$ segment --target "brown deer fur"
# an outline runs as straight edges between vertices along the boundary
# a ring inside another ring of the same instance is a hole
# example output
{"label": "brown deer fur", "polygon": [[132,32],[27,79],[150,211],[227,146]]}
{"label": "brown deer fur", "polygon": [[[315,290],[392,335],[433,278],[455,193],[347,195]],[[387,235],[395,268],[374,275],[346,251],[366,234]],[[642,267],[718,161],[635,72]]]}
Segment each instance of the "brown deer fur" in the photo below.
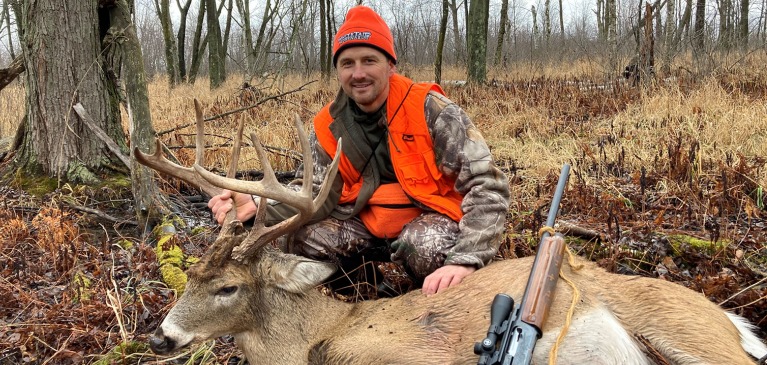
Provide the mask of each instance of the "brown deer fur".
{"label": "brown deer fur", "polygon": [[[345,303],[323,295],[314,288],[335,270],[332,265],[274,251],[267,246],[255,255],[247,265],[234,260],[212,263],[204,260],[189,270],[189,284],[184,294],[157,331],[154,342],[169,341],[173,344],[165,352],[225,334],[232,334],[251,364],[473,364],[479,359],[472,351],[474,342],[483,339],[489,323],[489,307],[495,293],[507,293],[518,301],[522,298],[533,257],[495,262],[471,275],[460,285],[428,297],[417,290],[395,298],[351,303]],[[584,267],[575,271],[565,262],[563,271],[582,293],[568,332],[558,350],[557,364],[651,364],[635,338],[641,335],[672,364],[754,364],[744,346],[756,356],[763,356],[767,350],[739,317],[729,314],[699,294],[676,284],[656,279],[608,273],[591,262],[575,259]],[[536,344],[534,363],[546,363],[551,348],[564,323],[573,293],[571,287],[560,279],[542,338]],[[223,235],[217,244],[229,251],[243,235]],[[222,288],[237,287],[233,293],[225,294]]]}

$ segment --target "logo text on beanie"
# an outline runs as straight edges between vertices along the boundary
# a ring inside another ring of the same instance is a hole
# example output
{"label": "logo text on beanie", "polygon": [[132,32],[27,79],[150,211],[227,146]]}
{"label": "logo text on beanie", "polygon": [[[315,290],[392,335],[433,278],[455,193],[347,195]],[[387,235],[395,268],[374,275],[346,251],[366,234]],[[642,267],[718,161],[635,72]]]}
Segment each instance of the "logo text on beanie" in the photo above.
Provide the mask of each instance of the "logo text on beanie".
{"label": "logo text on beanie", "polygon": [[342,44],[348,41],[357,40],[368,40],[371,36],[371,32],[363,32],[355,31],[342,36],[338,39],[338,44]]}

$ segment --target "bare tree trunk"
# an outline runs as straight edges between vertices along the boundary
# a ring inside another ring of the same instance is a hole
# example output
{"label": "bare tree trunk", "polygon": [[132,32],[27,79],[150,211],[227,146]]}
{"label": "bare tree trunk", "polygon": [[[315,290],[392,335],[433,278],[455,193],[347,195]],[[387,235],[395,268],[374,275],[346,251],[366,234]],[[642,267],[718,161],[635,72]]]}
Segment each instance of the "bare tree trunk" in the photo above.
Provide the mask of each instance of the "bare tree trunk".
{"label": "bare tree trunk", "polygon": [[[227,11],[225,28],[222,41],[221,52],[220,57],[225,66],[228,52],[228,47],[230,34],[231,30],[232,20],[233,0],[228,0],[228,6],[226,7]],[[222,0],[222,4],[224,3]]]}
{"label": "bare tree trunk", "polygon": [[240,17],[243,22],[243,37],[242,41],[245,54],[245,62],[246,74],[245,79],[248,81],[252,80],[254,70],[256,66],[255,57],[255,52],[253,49],[253,37],[250,16],[250,4],[249,0],[236,0],[235,4],[237,6]]}
{"label": "bare tree trunk", "polygon": [[744,51],[748,49],[749,27],[748,29],[749,21],[749,0],[741,0],[740,7],[740,15],[738,27],[738,33],[739,43],[741,47]]}
{"label": "bare tree trunk", "polygon": [[328,39],[328,30],[326,12],[327,14],[326,0],[319,0],[319,9],[320,31],[320,68],[323,78],[327,80],[330,76],[331,66],[328,61],[327,57],[324,56],[327,54],[327,49],[329,45]]}
{"label": "bare tree trunk", "polygon": [[435,72],[435,83],[441,83],[443,55],[443,52],[445,40],[447,26],[449,7],[449,0],[442,0],[442,4],[440,24],[438,40],[436,53],[435,66],[434,64]]}
{"label": "bare tree trunk", "polygon": [[605,20],[605,0],[596,0],[596,8],[595,12],[597,23],[598,34],[598,38],[603,41],[606,41],[607,37],[606,25]]}
{"label": "bare tree trunk", "polygon": [[189,82],[193,84],[195,83],[204,51],[207,46],[207,34],[202,38],[202,33],[206,10],[206,0],[201,0],[199,3],[199,7],[196,27],[193,39],[192,49],[191,66],[189,73]]}
{"label": "bare tree trunk", "polygon": [[664,73],[669,73],[671,69],[671,64],[676,51],[676,45],[674,42],[675,32],[676,34],[675,25],[676,23],[674,18],[675,10],[675,4],[674,0],[667,0],[666,11],[666,19],[664,33],[664,41],[665,49],[663,67]]}
{"label": "bare tree trunk", "polygon": [[654,78],[654,44],[653,17],[654,13],[652,8],[649,3],[645,3],[645,20],[644,39],[640,53],[640,62],[641,78],[643,86],[646,88],[651,85],[651,83]]}
{"label": "bare tree trunk", "polygon": [[688,34],[690,26],[692,9],[692,0],[686,0],[684,10],[675,34],[673,43],[676,45],[680,45],[683,34]]}
{"label": "bare tree trunk", "polygon": [[503,46],[506,35],[506,31],[508,15],[508,0],[502,0],[500,15],[499,29],[498,33],[497,44],[495,52],[494,61],[494,65],[497,66],[500,64],[502,53]]}
{"label": "bare tree trunk", "polygon": [[563,19],[563,1],[559,0],[559,19],[560,31],[562,40],[566,39],[565,38],[565,31]]}
{"label": "bare tree trunk", "polygon": [[219,87],[224,83],[226,78],[225,67],[225,60],[221,57],[223,49],[222,38],[221,32],[215,0],[205,0],[206,4],[207,37],[208,43],[208,62],[210,82],[210,88],[215,89]]}
{"label": "bare tree trunk", "polygon": [[67,181],[87,183],[97,183],[99,179],[95,173],[111,166],[113,162],[119,161],[99,139],[90,137],[94,133],[73,110],[74,103],[81,103],[92,118],[93,124],[103,130],[125,150],[125,138],[121,125],[116,100],[111,100],[107,78],[101,67],[92,65],[101,59],[101,46],[99,30],[99,17],[96,3],[85,0],[63,2],[58,0],[39,0],[32,2],[24,2],[22,13],[24,21],[23,45],[25,57],[27,94],[25,132],[14,163],[31,175],[42,173]]}
{"label": "bare tree trunk", "polygon": [[545,45],[548,50],[550,40],[551,32],[551,28],[550,5],[550,0],[545,0],[544,5],[544,29]]}
{"label": "bare tree trunk", "polygon": [[170,0],[155,0],[154,2],[156,10],[158,14],[162,30],[163,38],[165,45],[165,52],[166,70],[169,80],[169,84],[172,89],[178,82],[180,78],[177,65],[178,56],[178,52],[173,33],[173,26],[170,14]]}
{"label": "bare tree trunk", "polygon": [[719,35],[718,42],[719,46],[723,49],[729,49],[731,44],[730,40],[731,30],[730,18],[730,14],[732,7],[731,0],[718,0],[719,6]]}
{"label": "bare tree trunk", "polygon": [[463,44],[463,36],[460,31],[459,27],[458,18],[458,12],[456,2],[458,0],[451,0],[450,5],[451,9],[452,23],[452,31],[455,44],[456,60],[463,60],[463,53],[464,49]]}
{"label": "bare tree trunk", "polygon": [[703,52],[705,49],[705,44],[704,40],[705,34],[705,16],[706,0],[696,0],[696,11],[694,24],[693,43],[693,49],[698,52]]}
{"label": "bare tree trunk", "polygon": [[469,81],[477,83],[485,83],[487,71],[486,69],[487,57],[487,37],[489,14],[489,0],[472,0],[470,5],[468,35],[469,33],[468,53],[469,57],[468,68],[468,77]]}
{"label": "bare tree trunk", "polygon": [[[122,63],[125,89],[126,103],[125,107],[128,113],[131,146],[137,147],[144,151],[150,151],[154,146],[153,142],[155,134],[152,124],[146,80],[141,47],[135,31],[128,5],[125,0],[118,0],[114,7],[110,8],[110,33],[111,37],[105,38],[111,60]],[[137,218],[145,232],[163,218],[169,211],[169,203],[159,190],[154,181],[154,174],[151,169],[137,162],[136,158],[131,158],[131,180]],[[113,68],[120,67],[113,64]]]}
{"label": "bare tree trunk", "polygon": [[178,61],[179,81],[183,81],[187,79],[186,59],[185,50],[186,29],[188,12],[192,3],[192,0],[187,0],[183,6],[181,5],[180,0],[175,0],[179,9],[180,15],[179,29],[176,37],[178,49]]}

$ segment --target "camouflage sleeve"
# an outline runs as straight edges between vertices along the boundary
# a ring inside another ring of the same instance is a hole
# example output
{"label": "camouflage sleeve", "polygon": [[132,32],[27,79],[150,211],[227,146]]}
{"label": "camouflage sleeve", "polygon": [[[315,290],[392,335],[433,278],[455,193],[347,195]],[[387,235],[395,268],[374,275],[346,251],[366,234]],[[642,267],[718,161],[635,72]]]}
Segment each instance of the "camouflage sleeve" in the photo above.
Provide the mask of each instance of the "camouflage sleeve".
{"label": "camouflage sleeve", "polygon": [[492,259],[497,251],[505,225],[510,196],[507,178],[496,166],[489,149],[483,137],[463,110],[447,98],[432,92],[427,98],[425,106],[428,126],[432,137],[437,164],[443,174],[455,179],[454,188],[464,196],[461,207],[463,216],[459,223],[459,236],[453,249],[448,253],[445,264],[458,264],[482,267]]}
{"label": "camouflage sleeve", "polygon": [[[330,157],[319,144],[313,131],[309,137],[314,165],[313,171],[312,184],[313,196],[317,196],[321,185],[330,166],[332,161]],[[332,186],[328,195],[322,206],[316,213],[308,223],[314,223],[327,217],[335,208],[339,199],[343,184],[341,177],[337,174],[331,182]],[[269,226],[278,223],[295,215],[298,211],[294,208],[286,204],[269,199],[267,208],[266,225]],[[288,184],[287,187],[298,192],[304,184],[303,168],[303,163],[297,168],[295,179]]]}

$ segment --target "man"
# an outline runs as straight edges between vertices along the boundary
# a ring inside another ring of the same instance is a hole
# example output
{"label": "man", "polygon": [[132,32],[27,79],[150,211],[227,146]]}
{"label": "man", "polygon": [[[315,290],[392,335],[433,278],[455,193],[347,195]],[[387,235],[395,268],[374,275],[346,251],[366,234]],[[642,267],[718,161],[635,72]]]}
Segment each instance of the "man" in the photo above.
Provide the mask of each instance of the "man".
{"label": "man", "polygon": [[[509,203],[508,180],[494,164],[488,147],[463,110],[450,101],[436,84],[416,83],[396,73],[396,57],[391,31],[381,17],[367,6],[352,7],[334,39],[333,60],[341,88],[335,100],[324,107],[314,119],[314,133],[310,136],[315,163],[315,188],[319,185],[335,153],[338,139],[343,138],[339,171],[327,200],[312,221],[294,234],[287,246],[289,252],[321,260],[335,260],[365,252],[382,243],[389,245],[392,261],[402,264],[416,280],[423,280],[422,292],[431,295],[461,282],[465,277],[491,260],[499,246]],[[247,221],[255,215],[256,207],[250,196],[226,192],[209,200],[209,206],[218,221],[236,204],[238,220]],[[270,201],[267,211],[267,225],[276,223],[295,214],[294,210],[286,205]],[[299,177],[291,185],[305,184]]]}

